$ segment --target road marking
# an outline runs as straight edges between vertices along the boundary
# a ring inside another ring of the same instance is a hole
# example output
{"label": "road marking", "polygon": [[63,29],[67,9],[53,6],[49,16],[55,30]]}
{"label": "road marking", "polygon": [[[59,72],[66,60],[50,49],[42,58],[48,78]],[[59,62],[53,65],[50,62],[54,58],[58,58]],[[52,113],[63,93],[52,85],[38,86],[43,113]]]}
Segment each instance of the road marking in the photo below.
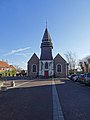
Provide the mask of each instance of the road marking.
{"label": "road marking", "polygon": [[12,87],[8,87],[7,89],[16,88],[25,84],[29,83],[30,82],[26,82],[22,83],[16,86]]}
{"label": "road marking", "polygon": [[28,83],[30,82],[25,82],[23,83],[22,83],[14,87],[18,87]]}
{"label": "road marking", "polygon": [[52,92],[53,106],[53,120],[64,120],[64,118],[61,107],[59,100],[58,95],[55,84],[54,79],[52,82]]}

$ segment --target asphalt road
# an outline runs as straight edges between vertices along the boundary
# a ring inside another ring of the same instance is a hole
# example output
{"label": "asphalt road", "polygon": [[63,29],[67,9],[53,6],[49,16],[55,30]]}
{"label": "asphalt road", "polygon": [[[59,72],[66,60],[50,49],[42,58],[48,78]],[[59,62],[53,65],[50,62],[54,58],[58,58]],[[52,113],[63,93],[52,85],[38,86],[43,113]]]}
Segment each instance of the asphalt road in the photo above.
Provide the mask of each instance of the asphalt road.
{"label": "asphalt road", "polygon": [[56,85],[57,90],[59,97],[59,98],[63,112],[65,120],[90,120],[90,86],[86,86],[83,84],[77,83],[79,82],[74,82],[69,80],[68,82],[68,80],[66,81],[63,80],[63,84],[59,84],[60,80],[59,80],[55,83],[58,83],[58,85]]}
{"label": "asphalt road", "polygon": [[[52,89],[53,87],[52,80],[47,80],[43,79],[43,80],[22,81],[17,81],[16,84],[17,86],[13,88],[11,88],[6,91],[4,91],[0,93],[0,120],[54,120],[53,117],[53,102],[52,97],[53,99]],[[62,112],[64,116],[64,120],[90,120],[90,87],[86,86],[82,84],[76,83],[78,82],[73,82],[69,80],[61,79],[55,79],[56,88],[58,95],[59,101],[61,106]],[[57,101],[55,101],[56,103],[57,105]],[[58,119],[56,120],[60,120],[62,119]],[[55,97],[54,99],[56,100]]]}
{"label": "asphalt road", "polygon": [[35,82],[35,81],[30,82],[28,81],[29,82],[24,82],[24,84],[22,84],[22,85],[12,89],[8,89],[8,90],[1,93],[0,96],[0,120],[52,120],[52,103],[51,86],[51,82],[45,81],[46,82],[39,81]]}

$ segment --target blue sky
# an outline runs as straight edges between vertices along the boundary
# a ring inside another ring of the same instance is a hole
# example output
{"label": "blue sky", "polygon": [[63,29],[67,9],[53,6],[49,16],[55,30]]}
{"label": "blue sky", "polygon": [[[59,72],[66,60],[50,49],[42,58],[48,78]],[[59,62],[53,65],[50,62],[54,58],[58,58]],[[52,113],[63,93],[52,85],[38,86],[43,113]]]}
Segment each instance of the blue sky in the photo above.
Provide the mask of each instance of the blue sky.
{"label": "blue sky", "polygon": [[53,56],[54,56],[58,53],[60,53],[65,58],[64,53],[68,52],[66,51],[71,51],[77,54],[77,59],[83,59],[81,58],[88,56],[86,55],[90,55],[90,0],[0,0],[0,60],[7,60],[9,64],[18,65],[23,68],[26,69],[27,62],[30,58],[34,52],[38,55],[40,56],[40,45],[45,29],[46,25],[46,21],[47,19],[48,30],[52,39],[53,45]]}

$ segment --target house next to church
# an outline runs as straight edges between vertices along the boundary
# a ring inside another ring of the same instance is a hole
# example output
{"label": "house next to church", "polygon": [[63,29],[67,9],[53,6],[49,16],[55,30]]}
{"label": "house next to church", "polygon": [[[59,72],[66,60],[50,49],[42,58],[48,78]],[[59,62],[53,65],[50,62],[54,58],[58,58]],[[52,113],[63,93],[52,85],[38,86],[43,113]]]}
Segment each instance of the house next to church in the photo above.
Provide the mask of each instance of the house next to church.
{"label": "house next to church", "polygon": [[40,58],[34,53],[30,59],[27,64],[27,70],[28,76],[32,77],[33,78],[39,77],[43,78],[56,77],[66,77],[67,75],[67,63],[63,57],[58,53],[55,58],[53,58],[52,53],[53,46],[51,38],[47,28],[47,25],[42,39],[41,48],[41,53]]}

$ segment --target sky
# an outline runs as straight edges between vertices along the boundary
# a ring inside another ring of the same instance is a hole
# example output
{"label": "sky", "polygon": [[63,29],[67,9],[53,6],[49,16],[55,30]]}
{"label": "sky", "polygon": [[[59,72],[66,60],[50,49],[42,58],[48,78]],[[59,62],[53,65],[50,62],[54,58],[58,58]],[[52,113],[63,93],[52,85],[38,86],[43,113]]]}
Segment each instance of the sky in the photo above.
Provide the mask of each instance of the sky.
{"label": "sky", "polygon": [[47,25],[53,44],[53,56],[56,56],[59,52],[61,56],[65,58],[65,55],[64,55],[67,51],[71,51],[76,54],[78,60],[90,55],[90,0],[0,0],[0,60],[2,60],[6,61],[10,64],[16,65],[23,68],[23,69],[27,69],[27,63],[33,53],[35,53],[40,57],[41,50],[40,45],[41,44],[43,35],[46,27],[46,22],[47,20]]}

